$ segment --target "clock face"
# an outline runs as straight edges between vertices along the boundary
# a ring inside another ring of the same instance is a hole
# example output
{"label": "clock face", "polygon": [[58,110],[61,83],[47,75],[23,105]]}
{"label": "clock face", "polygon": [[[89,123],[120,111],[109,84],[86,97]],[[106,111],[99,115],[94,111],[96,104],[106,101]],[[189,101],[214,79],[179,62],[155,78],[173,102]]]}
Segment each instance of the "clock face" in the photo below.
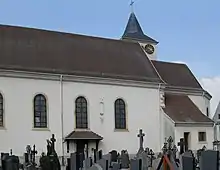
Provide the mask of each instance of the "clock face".
{"label": "clock face", "polygon": [[149,54],[153,54],[155,49],[154,49],[153,45],[149,44],[148,43],[145,47],[145,51]]}

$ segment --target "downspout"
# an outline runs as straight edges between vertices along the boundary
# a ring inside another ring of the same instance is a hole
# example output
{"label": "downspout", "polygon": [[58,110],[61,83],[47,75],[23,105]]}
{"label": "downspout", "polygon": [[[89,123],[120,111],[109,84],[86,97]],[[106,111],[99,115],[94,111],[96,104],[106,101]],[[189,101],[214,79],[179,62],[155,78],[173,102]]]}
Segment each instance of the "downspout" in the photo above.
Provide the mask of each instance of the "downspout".
{"label": "downspout", "polygon": [[159,137],[160,143],[160,147],[162,147],[162,137],[163,131],[162,133],[163,127],[162,129],[163,124],[162,119],[161,109],[160,102],[160,95],[161,83],[159,83],[158,92],[159,90],[159,118],[160,128]]}
{"label": "downspout", "polygon": [[64,128],[63,113],[63,75],[60,75],[60,107],[61,111],[60,109],[61,115],[61,129],[62,143],[61,149],[62,151],[62,165],[65,166],[64,155]]}

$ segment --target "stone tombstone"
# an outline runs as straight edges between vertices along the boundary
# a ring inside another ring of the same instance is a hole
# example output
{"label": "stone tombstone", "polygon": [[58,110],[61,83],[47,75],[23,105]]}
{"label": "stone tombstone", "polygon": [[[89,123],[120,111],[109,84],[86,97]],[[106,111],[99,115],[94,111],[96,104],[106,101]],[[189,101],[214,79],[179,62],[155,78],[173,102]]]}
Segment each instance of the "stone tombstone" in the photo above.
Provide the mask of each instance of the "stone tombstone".
{"label": "stone tombstone", "polygon": [[104,170],[108,170],[109,166],[108,165],[108,160],[104,159],[99,159],[101,160],[97,160],[97,164],[99,164],[103,169]]}
{"label": "stone tombstone", "polygon": [[142,160],[140,159],[131,159],[130,162],[130,170],[142,170]]}
{"label": "stone tombstone", "polygon": [[92,159],[93,158],[90,157],[86,158],[83,162],[83,166],[85,170],[86,170],[92,166]]}
{"label": "stone tombstone", "polygon": [[111,155],[111,162],[118,162],[118,154],[116,150],[111,150],[113,151],[109,152]]}
{"label": "stone tombstone", "polygon": [[219,151],[209,150],[207,150],[203,152],[202,151],[200,160],[199,164],[200,170],[219,170]]}
{"label": "stone tombstone", "polygon": [[149,150],[145,150],[143,153],[138,156],[138,158],[142,160],[142,170],[148,170],[148,168],[150,164],[150,158],[148,154],[149,154],[148,151]]}
{"label": "stone tombstone", "polygon": [[110,170],[119,170],[120,168],[120,164],[116,163],[115,161],[112,165],[112,169]]}
{"label": "stone tombstone", "polygon": [[184,153],[184,149],[185,145],[184,138],[180,138],[180,142],[178,142],[178,146],[180,147],[180,155]]}
{"label": "stone tombstone", "polygon": [[84,153],[79,153],[78,156],[79,160],[78,158],[79,164],[78,163],[79,167],[79,168],[83,168],[83,161],[85,160]]}
{"label": "stone tombstone", "polygon": [[71,153],[70,158],[70,170],[75,170],[78,168],[76,167],[77,163],[76,165],[77,159],[77,153]]}
{"label": "stone tombstone", "polygon": [[1,153],[1,161],[2,169],[4,170],[6,167],[6,160],[8,159],[9,155],[9,153]]}
{"label": "stone tombstone", "polygon": [[108,167],[110,167],[111,163],[111,154],[109,153],[102,156],[102,158],[106,160],[108,160]]}
{"label": "stone tombstone", "polygon": [[128,150],[122,150],[121,153],[121,167],[122,169],[126,169],[129,168],[130,160],[129,159],[129,155],[127,151]]}
{"label": "stone tombstone", "polygon": [[13,156],[9,156],[7,160],[6,158],[6,169],[3,170],[19,170],[19,165],[20,165],[18,156],[17,156],[11,155]]}
{"label": "stone tombstone", "polygon": [[101,166],[99,164],[95,164],[91,166],[88,170],[103,170]]}
{"label": "stone tombstone", "polygon": [[192,152],[188,151],[186,152],[184,152],[181,157],[181,162],[182,170],[195,170],[195,159],[193,155],[192,156]]}

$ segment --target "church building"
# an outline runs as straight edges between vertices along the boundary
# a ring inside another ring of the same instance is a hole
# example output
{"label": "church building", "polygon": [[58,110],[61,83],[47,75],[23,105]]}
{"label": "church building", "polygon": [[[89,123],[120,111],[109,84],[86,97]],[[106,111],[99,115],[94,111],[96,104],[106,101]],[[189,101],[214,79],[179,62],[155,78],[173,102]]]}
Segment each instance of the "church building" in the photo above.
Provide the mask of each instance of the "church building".
{"label": "church building", "polygon": [[142,128],[144,135],[144,147],[150,147],[155,153],[161,151],[165,138],[172,136],[176,144],[184,137],[187,149],[197,150],[203,147],[212,148],[214,137],[213,129],[214,123],[209,117],[211,95],[202,87],[186,64],[159,61],[157,55],[157,48],[158,42],[144,33],[136,16],[132,11],[121,39],[110,39],[83,35],[16,26],[0,25],[0,148],[0,152],[8,152],[11,148],[14,154],[22,156],[27,145],[35,145],[39,155],[46,150],[46,141],[55,133],[56,143],[56,150],[59,156],[67,156],[73,152],[82,152],[86,149],[88,156],[95,149],[102,149],[104,153],[115,150],[127,149],[129,153],[133,154],[137,153],[139,146],[139,140],[137,135]]}

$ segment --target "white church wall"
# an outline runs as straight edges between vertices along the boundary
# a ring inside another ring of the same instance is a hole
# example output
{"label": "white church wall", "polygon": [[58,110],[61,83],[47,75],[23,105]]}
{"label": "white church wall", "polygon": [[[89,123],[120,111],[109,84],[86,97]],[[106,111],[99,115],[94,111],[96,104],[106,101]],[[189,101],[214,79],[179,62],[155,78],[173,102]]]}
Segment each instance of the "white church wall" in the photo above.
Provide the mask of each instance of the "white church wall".
{"label": "white church wall", "polygon": [[[122,149],[127,149],[131,153],[136,153],[138,149],[139,145],[139,140],[137,137],[138,131],[141,127],[145,135],[144,145],[158,151],[160,150],[159,139],[159,130],[158,126],[159,120],[159,94],[158,89],[152,89],[129,87],[116,86],[104,85],[98,85],[78,83],[72,83],[64,82],[64,114],[65,112],[64,121],[64,129],[65,135],[71,132],[74,128],[74,124],[75,120],[74,115],[74,100],[80,95],[85,96],[88,102],[89,124],[90,129],[96,133],[104,137],[103,141],[101,141],[100,146],[104,152],[108,152],[113,149],[119,150]],[[127,122],[128,130],[115,130],[114,125],[114,103],[117,98],[123,98],[126,104],[127,118]],[[100,112],[101,108],[100,104],[101,100],[104,104],[104,112],[103,121],[100,117]]]}
{"label": "white church wall", "polygon": [[164,140],[165,138],[167,139],[171,136],[175,142],[175,125],[171,118],[167,117],[169,116],[167,115],[162,111],[164,116],[163,115],[164,125]]}
{"label": "white church wall", "polygon": [[[176,145],[180,138],[184,138],[184,132],[190,132],[188,140],[189,144],[189,149],[193,150],[197,150],[202,148],[205,145],[208,149],[212,149],[213,148],[213,144],[212,143],[214,140],[214,134],[213,127],[176,127],[175,130],[175,139]],[[199,142],[198,137],[198,133],[201,132],[206,132],[206,141],[204,142]]]}
{"label": "white church wall", "polygon": [[[0,146],[0,152],[9,152],[10,149],[12,149],[14,154],[18,155],[22,155],[25,151],[28,144],[33,145],[35,144],[37,148],[39,155],[42,151],[46,151],[46,139],[51,138],[51,134],[55,133],[57,140],[57,144],[61,143],[61,138],[58,136],[61,136],[60,121],[60,108],[59,101],[60,103],[59,92],[59,83],[54,81],[45,81],[39,80],[29,79],[8,78],[0,77],[0,90],[3,95],[4,99],[4,114],[5,128],[0,130],[0,139],[1,137]],[[34,96],[39,93],[43,93],[47,97],[48,107],[48,114],[49,128],[45,129],[33,129],[33,100]],[[59,144],[55,146],[59,151]]]}
{"label": "white church wall", "polygon": [[[158,126],[159,122],[159,94],[158,89],[149,89],[144,88],[107,85],[89,84],[81,83],[65,82],[63,88],[63,94],[64,132],[64,136],[74,130],[75,126],[74,107],[75,107],[74,102],[77,97],[81,95],[86,97],[88,104],[89,126],[92,131],[104,137],[104,139],[100,145],[104,152],[114,149],[120,150],[122,149],[126,149],[131,153],[136,153],[139,146],[139,140],[137,137],[138,131],[141,127],[145,135],[144,146],[152,148],[155,152],[160,151],[160,134]],[[24,79],[0,77],[0,91],[4,95],[5,123],[5,128],[0,130],[0,139],[1,137],[0,148],[0,152],[7,152],[12,148],[15,155],[23,155],[27,144],[36,145],[38,151],[38,155],[40,155],[42,151],[46,151],[46,139],[50,139],[53,132],[57,140],[56,145],[56,150],[60,156],[62,153],[62,141],[60,95],[60,81],[52,81],[28,79]],[[42,93],[46,95],[48,104],[48,129],[33,129],[33,98],[37,93]],[[118,98],[123,98],[126,103],[128,127],[127,131],[116,131],[114,128],[114,101]],[[103,98],[104,106],[104,116],[103,123],[100,118],[100,102]],[[66,145],[65,147],[65,154],[66,152]]]}

